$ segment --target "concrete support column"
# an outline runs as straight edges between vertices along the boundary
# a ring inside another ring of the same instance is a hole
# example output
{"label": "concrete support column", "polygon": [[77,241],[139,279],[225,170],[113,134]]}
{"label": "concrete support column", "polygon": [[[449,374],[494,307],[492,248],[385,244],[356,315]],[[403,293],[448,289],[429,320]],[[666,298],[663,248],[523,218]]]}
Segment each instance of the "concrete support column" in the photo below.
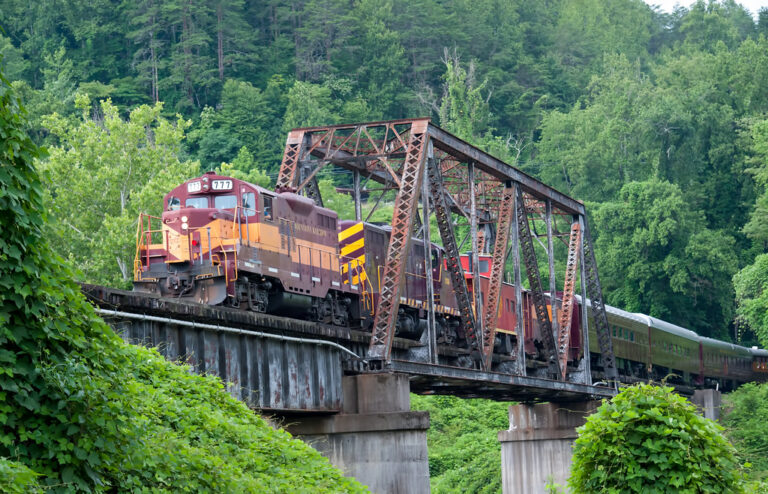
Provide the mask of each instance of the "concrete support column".
{"label": "concrete support column", "polygon": [[721,407],[721,393],[719,390],[709,389],[700,389],[694,391],[694,395],[689,399],[697,407],[703,417],[714,420],[719,420]]}
{"label": "concrete support column", "polygon": [[399,374],[366,374],[357,376],[347,376],[343,378],[343,410],[340,415],[292,417],[286,429],[318,450],[347,475],[354,477],[376,494],[403,493],[428,493],[430,489],[426,434],[429,424],[429,412],[410,412],[409,377]]}
{"label": "concrete support column", "polygon": [[504,494],[537,494],[546,492],[545,486],[550,481],[564,486],[570,473],[573,441],[577,438],[576,428],[584,424],[587,416],[596,410],[600,402],[590,401],[577,403],[559,404],[514,405],[509,407],[510,429],[498,432],[498,438],[501,443],[502,483]]}

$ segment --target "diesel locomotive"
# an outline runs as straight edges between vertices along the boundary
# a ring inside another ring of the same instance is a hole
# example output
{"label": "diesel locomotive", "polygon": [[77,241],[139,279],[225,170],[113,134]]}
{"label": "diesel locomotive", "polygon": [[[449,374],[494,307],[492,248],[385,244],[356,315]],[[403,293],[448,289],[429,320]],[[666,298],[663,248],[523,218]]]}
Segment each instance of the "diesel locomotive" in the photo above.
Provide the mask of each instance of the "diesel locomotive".
{"label": "diesel locomotive", "polygon": [[[316,205],[312,200],[291,192],[275,192],[241,180],[209,172],[175,187],[164,198],[162,217],[141,214],[138,222],[134,277],[134,290],[215,305],[221,304],[253,311],[360,329],[370,329],[377,306],[382,272],[389,242],[390,227],[361,222],[339,220],[336,212]],[[700,336],[696,333],[655,318],[607,307],[614,352],[622,381],[659,379],[671,374],[681,384],[730,388],[744,382],[768,377],[768,350],[751,349]],[[467,336],[460,330],[458,309],[441,247],[415,238],[409,244],[396,327],[397,335],[418,340],[425,331],[428,303],[434,307],[438,344],[465,348]],[[523,290],[522,300],[516,300],[514,286],[504,282],[499,303],[496,345],[496,370],[503,372],[517,341],[516,303],[522,303],[525,354],[530,366],[541,367],[545,361],[541,336],[529,294]],[[568,364],[576,364],[583,354],[580,311],[573,310]],[[481,293],[488,284],[491,257],[464,255],[461,260],[467,277],[471,278],[471,262],[478,262]],[[589,324],[589,342],[593,376],[601,379],[601,365],[594,326]],[[427,301],[427,269],[432,273],[434,300]]]}

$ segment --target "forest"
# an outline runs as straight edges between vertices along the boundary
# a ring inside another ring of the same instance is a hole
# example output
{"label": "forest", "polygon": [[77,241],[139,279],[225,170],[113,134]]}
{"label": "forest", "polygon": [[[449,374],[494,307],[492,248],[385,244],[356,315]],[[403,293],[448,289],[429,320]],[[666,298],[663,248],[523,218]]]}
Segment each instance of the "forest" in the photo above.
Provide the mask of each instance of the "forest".
{"label": "forest", "polygon": [[[667,14],[638,0],[550,0],[538,2],[483,0],[309,0],[289,3],[276,0],[148,0],[38,1],[4,0],[0,13],[2,65],[6,75],[28,106],[30,135],[49,151],[39,164],[48,178],[48,198],[56,217],[50,232],[56,252],[73,260],[86,280],[125,287],[131,278],[133,224],[139,211],[157,211],[163,190],[201,170],[220,169],[267,186],[274,181],[288,129],[301,126],[431,115],[436,124],[588,204],[604,290],[610,304],[665,319],[705,335],[749,344],[768,341],[768,295],[763,289],[768,278],[768,119],[768,38],[768,10],[754,17],[734,1],[701,1]],[[343,216],[347,197],[335,195],[334,186],[349,184],[350,176],[331,169],[321,177],[330,202]]]}
{"label": "forest", "polygon": [[[44,178],[44,199],[50,220],[41,226],[53,252],[75,265],[78,279],[118,287],[130,287],[136,218],[140,212],[157,213],[162,195],[173,185],[212,168],[268,187],[274,183],[288,129],[302,126],[426,116],[443,128],[587,204],[604,292],[609,303],[626,310],[646,313],[723,340],[768,347],[768,86],[768,9],[753,15],[734,1],[698,1],[667,14],[639,0],[298,0],[290,3],[278,0],[1,0],[0,5],[0,68],[28,109],[24,130],[41,147],[35,165]],[[496,431],[505,427],[505,405],[419,397],[414,404],[433,413],[429,458],[435,491],[481,490],[468,482],[490,479],[486,492],[499,490]],[[319,181],[326,204],[348,218],[351,212],[350,198],[334,189],[349,184],[351,176],[328,168]],[[753,462],[764,446],[753,442],[762,432],[765,413],[751,414],[754,402],[737,397],[753,433],[734,436]],[[491,418],[468,433],[465,425],[480,413]],[[388,222],[386,207],[372,219]],[[476,468],[487,476],[461,475]]]}

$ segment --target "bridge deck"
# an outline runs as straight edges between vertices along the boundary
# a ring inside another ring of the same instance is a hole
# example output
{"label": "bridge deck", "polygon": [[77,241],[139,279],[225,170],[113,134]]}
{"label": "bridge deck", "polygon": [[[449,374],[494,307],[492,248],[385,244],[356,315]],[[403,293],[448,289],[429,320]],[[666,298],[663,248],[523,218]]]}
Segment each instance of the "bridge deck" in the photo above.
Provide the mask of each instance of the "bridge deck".
{"label": "bridge deck", "polygon": [[[361,373],[359,361],[340,349],[310,343],[321,339],[336,344],[359,356],[364,355],[371,335],[367,332],[218,306],[209,306],[173,299],[93,285],[82,285],[82,291],[99,308],[135,315],[134,319],[144,317],[147,324],[121,329],[117,312],[110,316],[113,327],[129,341],[160,347],[160,351],[170,359],[186,359],[197,371],[216,374],[227,382],[231,393],[252,406],[265,409],[335,412],[340,410],[340,398],[334,390],[339,390],[342,367],[346,373]],[[413,360],[421,345],[411,340],[396,338],[393,344],[393,361],[388,371],[404,373],[410,376],[412,391],[416,393],[441,394],[515,401],[580,401],[613,396],[615,392],[610,388],[442,365]],[[172,320],[188,322],[187,327],[179,330],[178,324],[157,324]],[[447,356],[463,349],[440,348]],[[283,342],[265,337],[270,335],[283,337]],[[147,318],[155,318],[155,326],[149,327]],[[286,340],[302,338],[307,344]]]}

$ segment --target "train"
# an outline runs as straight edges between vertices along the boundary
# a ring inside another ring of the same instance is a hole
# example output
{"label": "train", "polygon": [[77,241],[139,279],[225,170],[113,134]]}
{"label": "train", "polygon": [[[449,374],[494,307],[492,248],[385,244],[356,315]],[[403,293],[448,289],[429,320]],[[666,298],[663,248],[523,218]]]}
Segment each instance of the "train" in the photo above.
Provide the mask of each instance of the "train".
{"label": "train", "polygon": [[[139,215],[134,266],[134,290],[206,304],[221,305],[355,329],[370,331],[378,304],[381,278],[391,231],[391,226],[339,219],[336,212],[320,206],[308,198],[289,191],[277,192],[228,176],[208,172],[176,186],[164,196],[162,216]],[[619,380],[627,383],[663,379],[680,386],[732,389],[744,382],[768,380],[768,351],[715,340],[657,318],[606,306]],[[429,304],[434,308],[437,344],[453,348],[448,365],[472,366],[467,335],[461,330],[460,317],[442,246],[412,238],[405,260],[396,325],[396,336],[419,341],[426,332]],[[517,341],[517,303],[522,305],[524,349],[529,374],[541,374],[548,363],[530,292],[522,290],[522,300],[516,300],[514,285],[504,282],[501,289],[492,371],[511,372]],[[581,299],[578,295],[571,322],[568,367],[574,371],[585,351],[589,351],[593,380],[605,379],[594,325],[589,325],[589,349],[582,348]],[[481,295],[489,283],[492,257],[467,253],[460,256],[471,298],[473,263],[477,262]],[[427,300],[427,270],[431,270],[434,300]],[[561,294],[546,294],[547,300],[558,300]],[[592,312],[587,299],[587,314]]]}

